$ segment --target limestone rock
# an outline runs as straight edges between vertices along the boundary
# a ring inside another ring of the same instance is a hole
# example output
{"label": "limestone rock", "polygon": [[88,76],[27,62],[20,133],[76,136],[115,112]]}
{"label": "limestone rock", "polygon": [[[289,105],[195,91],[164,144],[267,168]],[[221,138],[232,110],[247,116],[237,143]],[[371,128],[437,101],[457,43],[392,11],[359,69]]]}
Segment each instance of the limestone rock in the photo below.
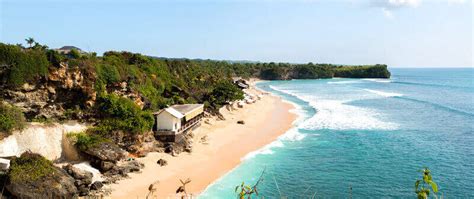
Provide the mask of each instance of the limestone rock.
{"label": "limestone rock", "polygon": [[116,162],[123,159],[127,156],[127,152],[122,149],[116,145],[112,143],[108,142],[104,142],[95,147],[90,148],[84,152],[89,155],[102,161],[106,161],[115,163]]}

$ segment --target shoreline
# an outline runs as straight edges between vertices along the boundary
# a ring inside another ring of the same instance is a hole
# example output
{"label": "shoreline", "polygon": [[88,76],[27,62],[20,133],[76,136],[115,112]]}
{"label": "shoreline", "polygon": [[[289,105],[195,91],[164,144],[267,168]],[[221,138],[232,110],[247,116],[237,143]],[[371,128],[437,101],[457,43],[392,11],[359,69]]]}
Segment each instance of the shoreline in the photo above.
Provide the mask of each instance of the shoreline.
{"label": "shoreline", "polygon": [[[189,195],[197,196],[205,190],[210,185],[238,166],[249,153],[256,151],[278,139],[282,135],[292,128],[297,118],[297,114],[290,112],[295,106],[272,94],[267,93],[263,95],[262,99],[252,104],[245,104],[243,108],[232,107],[222,107],[221,112],[226,119],[218,121],[214,118],[208,119],[194,132],[193,153],[181,153],[176,157],[163,153],[149,153],[145,158],[137,158],[137,160],[145,164],[145,168],[139,173],[130,173],[130,178],[122,180],[115,184],[108,185],[112,189],[111,198],[146,198],[150,184],[154,184],[156,191],[151,198],[175,198],[180,195],[175,194],[176,189],[181,185],[179,179],[185,180],[190,177],[191,182],[186,187]],[[251,81],[251,88],[246,91],[253,94],[266,93],[255,87],[256,81]],[[155,162],[161,158],[167,160],[169,165],[161,167]],[[245,120],[245,125],[237,124],[237,120]],[[241,139],[249,136],[253,139]],[[207,138],[203,143],[203,137]]]}

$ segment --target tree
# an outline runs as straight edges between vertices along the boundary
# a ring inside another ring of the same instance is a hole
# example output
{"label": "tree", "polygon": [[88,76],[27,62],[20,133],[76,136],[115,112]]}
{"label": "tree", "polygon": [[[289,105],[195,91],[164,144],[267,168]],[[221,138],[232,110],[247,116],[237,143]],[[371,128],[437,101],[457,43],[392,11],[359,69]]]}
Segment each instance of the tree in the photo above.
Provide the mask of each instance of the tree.
{"label": "tree", "polygon": [[72,58],[77,59],[81,57],[81,53],[76,49],[71,49],[71,52],[70,50],[69,54]]}
{"label": "tree", "polygon": [[35,40],[31,37],[28,38],[24,40],[29,44],[30,48],[32,47],[32,46],[35,42]]}
{"label": "tree", "polygon": [[218,105],[222,105],[226,104],[231,101],[238,100],[240,100],[244,98],[243,93],[243,91],[233,84],[227,81],[222,81],[215,87],[211,93],[210,100],[213,104]]}
{"label": "tree", "polygon": [[[437,197],[436,193],[438,192],[438,188],[436,183],[433,181],[430,170],[427,168],[425,168],[422,170],[421,171],[423,175],[423,179],[421,180],[417,180],[415,184],[415,192],[417,195],[418,199],[426,199],[429,197],[430,193],[430,187],[434,194],[433,194],[435,197],[436,199]],[[421,188],[420,186],[421,183]]]}

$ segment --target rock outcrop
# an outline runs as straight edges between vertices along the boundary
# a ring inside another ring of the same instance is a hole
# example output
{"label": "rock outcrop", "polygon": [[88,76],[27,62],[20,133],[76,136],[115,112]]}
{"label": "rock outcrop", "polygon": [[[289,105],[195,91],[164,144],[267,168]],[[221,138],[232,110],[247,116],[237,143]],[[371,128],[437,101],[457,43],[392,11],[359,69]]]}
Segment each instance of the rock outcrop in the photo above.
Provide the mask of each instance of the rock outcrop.
{"label": "rock outcrop", "polygon": [[67,64],[62,63],[59,68],[51,69],[48,76],[35,84],[30,84],[26,83],[22,86],[14,90],[7,89],[3,89],[0,93],[5,101],[22,109],[28,119],[38,118],[63,118],[67,110],[78,119],[82,119],[84,115],[79,111],[70,111],[73,110],[78,110],[94,106],[96,98],[96,93],[94,89],[95,73],[86,71],[86,69],[77,67],[70,68]]}
{"label": "rock outcrop", "polygon": [[45,198],[77,198],[78,194],[78,191],[74,183],[75,182],[74,178],[67,174],[63,169],[53,166],[52,163],[37,154],[26,152],[19,158],[12,160],[12,165],[8,174],[8,180],[6,185],[6,189],[13,198],[24,198],[28,199]]}
{"label": "rock outcrop", "polygon": [[63,166],[63,168],[70,176],[74,178],[74,184],[78,190],[79,192],[79,196],[85,196],[89,194],[89,190],[90,190],[89,186],[92,182],[93,174],[90,172],[82,170],[76,168],[70,164],[66,164],[68,165]]}

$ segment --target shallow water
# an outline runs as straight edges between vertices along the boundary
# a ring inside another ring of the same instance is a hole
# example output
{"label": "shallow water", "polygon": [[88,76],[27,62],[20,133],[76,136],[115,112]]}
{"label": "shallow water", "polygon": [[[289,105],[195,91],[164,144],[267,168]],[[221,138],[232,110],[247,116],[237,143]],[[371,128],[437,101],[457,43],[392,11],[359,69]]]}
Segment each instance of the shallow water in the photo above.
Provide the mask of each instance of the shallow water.
{"label": "shallow water", "polygon": [[243,163],[209,187],[199,198],[235,198],[234,187],[244,181],[249,184],[254,183],[265,168],[264,180],[259,186],[259,192],[267,198],[277,198],[282,195],[291,198],[309,198],[314,195],[318,198],[342,198],[351,196],[355,198],[370,198],[390,197],[401,198],[414,197],[414,182],[422,175],[417,171],[425,166],[430,167],[434,179],[438,184],[441,193],[448,198],[473,198],[474,174],[474,105],[474,69],[391,69],[392,76],[391,80],[377,79],[336,79],[314,80],[272,81],[257,84],[261,89],[272,92],[297,105],[296,111],[300,117],[294,128],[273,143],[245,157]]}

